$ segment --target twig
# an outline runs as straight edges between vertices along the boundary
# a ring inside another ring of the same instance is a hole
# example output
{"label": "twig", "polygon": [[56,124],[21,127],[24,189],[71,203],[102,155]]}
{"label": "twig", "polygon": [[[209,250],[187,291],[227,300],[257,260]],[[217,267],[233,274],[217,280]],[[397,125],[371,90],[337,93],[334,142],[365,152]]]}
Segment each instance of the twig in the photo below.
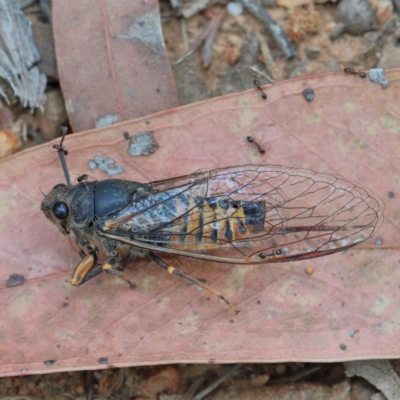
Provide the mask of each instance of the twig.
{"label": "twig", "polygon": [[[215,14],[209,23],[205,28],[202,33],[198,36],[194,42],[184,54],[176,61],[174,65],[176,65],[180,63],[189,56],[195,52],[208,37],[215,28],[219,26],[219,22],[218,18],[220,14],[216,15]],[[224,13],[222,13],[221,17],[222,19],[222,17]]]}
{"label": "twig", "polygon": [[212,58],[214,51],[214,44],[215,40],[220,24],[225,12],[222,12],[217,15],[214,15],[210,23],[211,27],[208,35],[205,41],[202,51],[202,56],[203,64],[204,68],[209,68],[211,64]]}
{"label": "twig", "polygon": [[268,82],[273,83],[275,83],[275,80],[274,80],[268,75],[264,72],[259,70],[258,68],[254,66],[247,67],[257,74],[265,78]]}
{"label": "twig", "polygon": [[200,35],[197,37],[195,41],[189,48],[189,49],[173,64],[176,65],[180,63],[185,59],[192,54],[200,47],[202,43],[206,38],[212,26],[210,22]]}
{"label": "twig", "polygon": [[220,385],[228,378],[238,370],[241,366],[241,364],[236,364],[231,368],[224,374],[219,378],[212,383],[205,389],[200,392],[195,396],[194,395],[193,400],[201,400],[207,396],[207,395],[213,391]]}
{"label": "twig", "polygon": [[269,32],[274,38],[278,46],[283,52],[286,59],[290,59],[296,56],[297,52],[296,45],[290,41],[287,35],[283,30],[277,23],[270,15],[266,9],[259,7],[251,0],[237,0],[242,4],[246,10],[256,18],[263,22],[266,28]]}
{"label": "twig", "polygon": [[258,40],[254,32],[249,32],[245,42],[241,49],[241,60],[237,63],[236,68],[238,70],[245,70],[251,65],[255,64],[258,60],[259,50],[259,45]]}
{"label": "twig", "polygon": [[181,12],[183,17],[185,18],[189,18],[193,16],[199,12],[209,7],[210,3],[210,0],[195,0],[181,6]]}
{"label": "twig", "polygon": [[184,46],[185,52],[187,51],[189,46],[188,43],[188,38],[187,34],[186,23],[185,19],[181,18],[180,20],[181,28],[182,37]]}
{"label": "twig", "polygon": [[195,394],[205,381],[206,377],[205,375],[200,375],[202,376],[197,377],[190,385],[183,395],[181,400],[192,400]]}
{"label": "twig", "polygon": [[271,52],[266,39],[261,33],[257,32],[257,37],[262,55],[263,55],[264,63],[268,71],[271,75],[273,75],[272,71],[274,70],[275,63]]}

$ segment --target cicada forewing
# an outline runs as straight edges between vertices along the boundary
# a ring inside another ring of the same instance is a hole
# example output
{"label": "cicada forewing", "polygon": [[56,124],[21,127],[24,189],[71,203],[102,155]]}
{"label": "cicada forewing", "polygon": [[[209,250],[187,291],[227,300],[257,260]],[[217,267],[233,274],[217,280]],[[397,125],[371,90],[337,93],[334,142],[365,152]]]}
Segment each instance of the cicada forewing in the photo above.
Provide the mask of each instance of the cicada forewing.
{"label": "cicada forewing", "polygon": [[308,170],[290,168],[279,166],[259,166],[247,165],[200,172],[183,177],[150,183],[154,190],[151,194],[129,205],[111,217],[98,222],[101,235],[139,248],[228,263],[251,264],[281,262],[318,257],[341,251],[364,241],[373,235],[382,223],[384,206],[379,198],[370,194],[366,188],[349,180]]}

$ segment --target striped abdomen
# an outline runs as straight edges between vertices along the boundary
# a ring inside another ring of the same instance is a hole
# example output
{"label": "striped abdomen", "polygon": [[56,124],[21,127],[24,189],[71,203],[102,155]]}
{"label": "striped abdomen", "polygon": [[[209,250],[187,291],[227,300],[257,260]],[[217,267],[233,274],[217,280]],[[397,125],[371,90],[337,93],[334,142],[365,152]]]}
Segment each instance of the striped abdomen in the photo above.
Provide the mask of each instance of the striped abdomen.
{"label": "striped abdomen", "polygon": [[157,205],[150,208],[125,224],[122,228],[132,232],[131,239],[148,242],[159,246],[180,249],[207,250],[239,240],[245,240],[252,234],[263,231],[266,211],[264,201],[251,202],[247,201],[239,201],[224,197],[209,197],[193,196],[186,193],[181,193]]}

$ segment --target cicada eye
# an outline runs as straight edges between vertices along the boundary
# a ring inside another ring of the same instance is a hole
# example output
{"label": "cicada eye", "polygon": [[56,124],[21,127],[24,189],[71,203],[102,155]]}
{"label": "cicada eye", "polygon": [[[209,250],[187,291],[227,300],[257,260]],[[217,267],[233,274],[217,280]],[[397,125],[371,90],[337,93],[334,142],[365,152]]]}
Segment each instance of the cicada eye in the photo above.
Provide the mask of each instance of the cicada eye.
{"label": "cicada eye", "polygon": [[58,201],[54,203],[53,208],[53,212],[56,218],[60,220],[63,220],[67,218],[69,214],[69,209],[66,203],[61,201]]}

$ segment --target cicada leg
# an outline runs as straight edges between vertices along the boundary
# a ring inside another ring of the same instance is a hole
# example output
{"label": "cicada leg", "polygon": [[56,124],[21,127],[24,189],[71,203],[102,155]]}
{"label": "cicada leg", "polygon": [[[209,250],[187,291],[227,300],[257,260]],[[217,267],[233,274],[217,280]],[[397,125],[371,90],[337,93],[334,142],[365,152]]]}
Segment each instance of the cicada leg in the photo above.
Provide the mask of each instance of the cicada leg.
{"label": "cicada leg", "polygon": [[84,256],[80,262],[76,267],[72,276],[70,280],[70,284],[74,286],[78,286],[84,283],[93,278],[99,274],[104,271],[109,274],[116,276],[126,281],[131,287],[135,286],[127,277],[121,270],[122,269],[119,263],[119,258],[117,252],[114,251],[110,253],[110,257],[102,264],[97,264],[97,248],[93,248],[95,249],[90,249],[88,254]]}
{"label": "cicada leg", "polygon": [[191,283],[196,285],[207,291],[211,294],[217,297],[223,301],[237,314],[239,313],[239,310],[234,307],[220,292],[203,283],[199,280],[188,275],[179,270],[174,267],[167,264],[160,258],[150,251],[147,251],[143,253],[149,258],[168,272],[173,275],[175,275],[185,279]]}
{"label": "cicada leg", "polygon": [[110,258],[102,264],[101,269],[107,273],[114,276],[118,277],[124,280],[129,284],[131,288],[135,288],[135,284],[121,271],[122,267],[119,262],[119,258],[117,252],[113,251],[115,252],[112,252]]}
{"label": "cicada leg", "polygon": [[102,272],[102,268],[97,264],[97,248],[92,248],[94,249],[90,249],[87,255],[81,254],[82,259],[76,267],[70,280],[70,284],[74,286],[78,286],[82,284],[96,276]]}

